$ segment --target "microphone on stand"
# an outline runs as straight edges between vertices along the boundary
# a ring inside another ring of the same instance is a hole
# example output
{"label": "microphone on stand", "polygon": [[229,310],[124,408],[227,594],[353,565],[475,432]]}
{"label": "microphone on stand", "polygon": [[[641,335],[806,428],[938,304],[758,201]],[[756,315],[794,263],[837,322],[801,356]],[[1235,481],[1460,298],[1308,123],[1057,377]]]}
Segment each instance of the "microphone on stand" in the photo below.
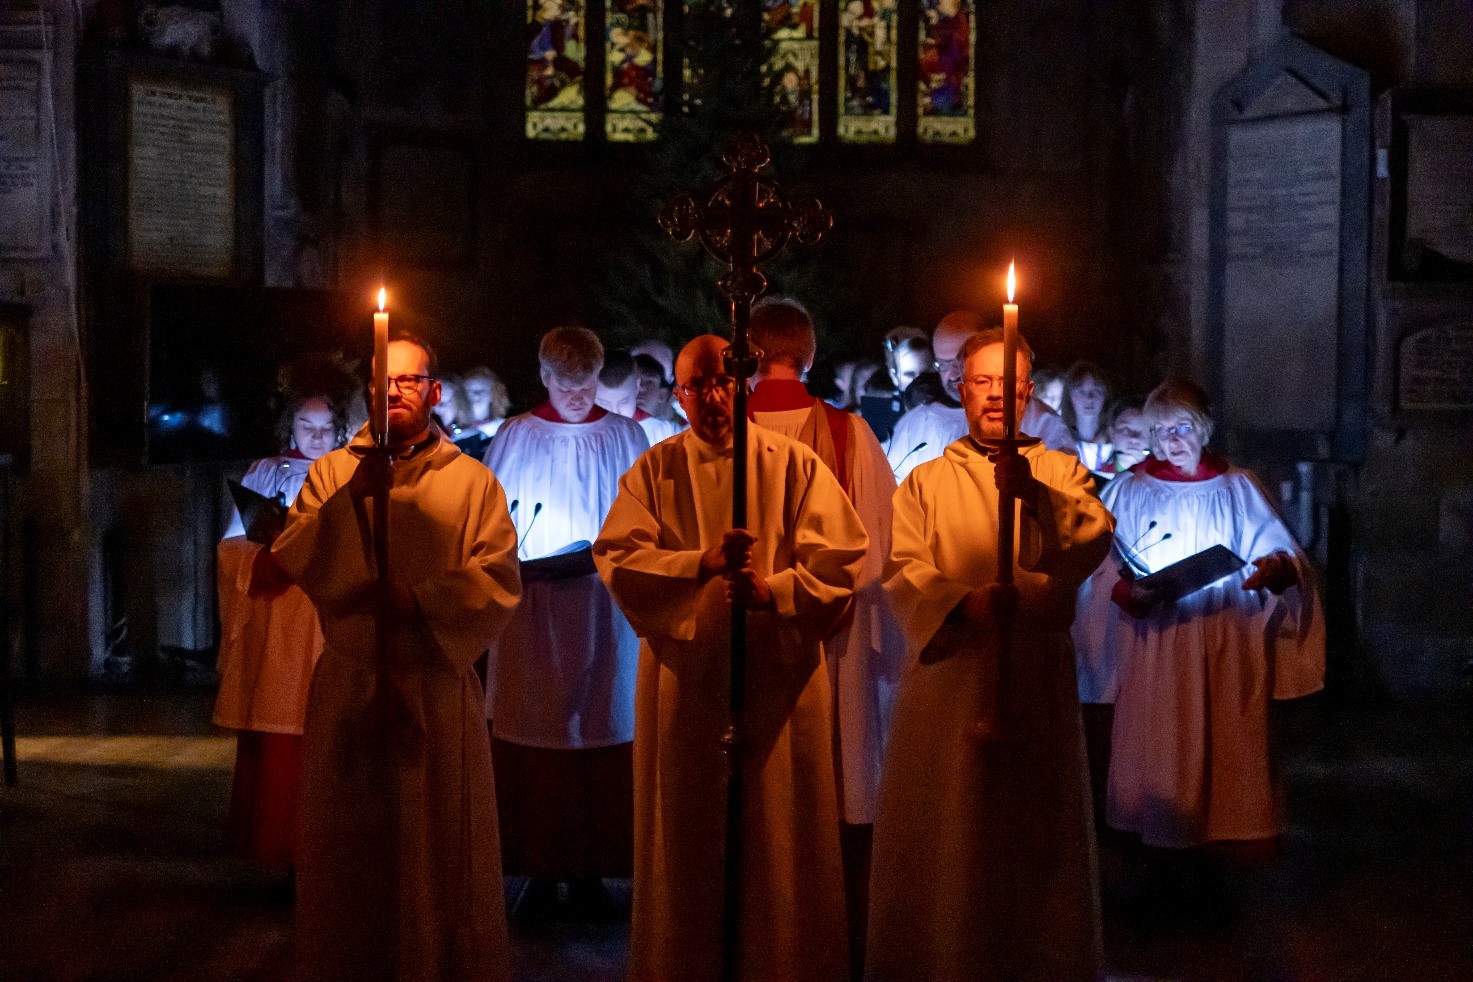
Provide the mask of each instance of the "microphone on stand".
{"label": "microphone on stand", "polygon": [[542,502],[536,502],[533,507],[532,515],[527,527],[518,543],[518,552],[520,553],[525,542],[543,508]]}
{"label": "microphone on stand", "polygon": [[1159,524],[1157,520],[1152,520],[1131,545],[1127,545],[1116,536],[1117,543],[1121,546],[1122,555],[1131,566],[1143,572],[1147,572],[1142,564],[1138,563],[1134,557],[1138,555],[1136,548]]}
{"label": "microphone on stand", "polygon": [[912,448],[912,450],[905,454],[897,464],[892,468],[892,472],[898,476],[898,471],[911,456],[928,446],[928,441],[922,441]]}
{"label": "microphone on stand", "polygon": [[1138,568],[1145,570],[1149,575],[1149,571],[1141,558],[1145,553],[1172,538],[1172,532],[1166,532],[1161,538],[1150,544],[1137,550],[1133,550]]}
{"label": "microphone on stand", "polygon": [[512,499],[508,508],[508,515],[514,520],[519,504],[519,499]]}

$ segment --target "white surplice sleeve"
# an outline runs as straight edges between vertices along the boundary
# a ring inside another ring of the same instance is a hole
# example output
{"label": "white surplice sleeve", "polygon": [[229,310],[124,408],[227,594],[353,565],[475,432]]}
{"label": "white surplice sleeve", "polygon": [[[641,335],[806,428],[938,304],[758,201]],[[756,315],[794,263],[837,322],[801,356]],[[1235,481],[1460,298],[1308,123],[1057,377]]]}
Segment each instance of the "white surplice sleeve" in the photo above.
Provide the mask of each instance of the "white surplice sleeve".
{"label": "white surplice sleeve", "polygon": [[1263,643],[1266,657],[1273,673],[1273,698],[1280,700],[1298,698],[1319,691],[1323,686],[1326,644],[1324,614],[1320,600],[1316,573],[1312,563],[1279,517],[1262,486],[1250,472],[1235,470],[1229,476],[1241,476],[1241,484],[1234,489],[1238,497],[1237,506],[1243,515],[1239,556],[1250,562],[1282,550],[1291,557],[1298,575],[1298,583],[1277,596],[1267,596],[1268,615],[1264,622]]}
{"label": "white surplice sleeve", "polygon": [[797,474],[789,476],[788,495],[797,497],[798,504],[789,529],[794,551],[793,566],[773,572],[767,581],[773,595],[775,615],[805,639],[821,639],[833,633],[848,610],[868,545],[868,538],[859,517],[837,480],[816,456],[809,454]]}
{"label": "white surplice sleeve", "polygon": [[482,484],[478,498],[468,501],[469,511],[463,532],[461,563],[410,584],[427,625],[447,659],[459,670],[467,670],[503,631],[522,595],[517,550],[517,534],[508,514],[507,500],[500,484],[490,475]]}
{"label": "white surplice sleeve", "polygon": [[894,615],[906,637],[908,650],[912,656],[926,647],[954,608],[971,591],[969,584],[946,577],[939,569],[927,535],[927,505],[920,474],[912,473],[901,485],[893,500],[893,520],[890,555],[886,562],[884,586]]}
{"label": "white surplice sleeve", "polygon": [[1047,575],[1059,585],[1073,592],[1098,568],[1110,549],[1115,521],[1094,492],[1091,474],[1074,456],[1050,453],[1033,456],[1033,474],[1039,485],[1036,510],[1030,515],[1025,511],[1020,526],[1018,562],[1022,569]]}
{"label": "white surplice sleeve", "polygon": [[620,480],[618,491],[592,550],[598,574],[640,638],[691,641],[695,635],[699,603],[704,585],[699,582],[701,549],[674,550],[661,547],[661,525],[653,503],[657,478],[647,458],[642,458]]}

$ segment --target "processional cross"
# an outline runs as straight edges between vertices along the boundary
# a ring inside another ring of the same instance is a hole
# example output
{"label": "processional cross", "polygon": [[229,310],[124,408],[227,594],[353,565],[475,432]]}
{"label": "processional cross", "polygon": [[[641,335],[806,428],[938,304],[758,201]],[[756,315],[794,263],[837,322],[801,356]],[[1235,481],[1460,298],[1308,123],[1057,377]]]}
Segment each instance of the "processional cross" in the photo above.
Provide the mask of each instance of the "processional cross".
{"label": "processional cross", "polygon": [[[794,239],[804,244],[815,245],[832,226],[832,216],[816,198],[788,200],[773,180],[760,172],[770,161],[769,149],[760,138],[750,134],[739,139],[722,155],[729,172],[702,194],[703,204],[687,195],[678,196],[658,217],[661,228],[679,242],[698,236],[707,249],[726,265],[717,285],[728,300],[733,343],[726,355],[726,373],[736,381],[733,405],[733,477],[732,528],[747,528],[747,380],[755,373],[758,361],[750,346],[749,320],[752,303],[768,286],[760,267]],[[721,741],[729,769],[724,860],[723,979],[735,980],[740,964],[740,908],[743,720],[745,703],[746,611],[740,604],[733,604],[731,614],[729,725]]]}

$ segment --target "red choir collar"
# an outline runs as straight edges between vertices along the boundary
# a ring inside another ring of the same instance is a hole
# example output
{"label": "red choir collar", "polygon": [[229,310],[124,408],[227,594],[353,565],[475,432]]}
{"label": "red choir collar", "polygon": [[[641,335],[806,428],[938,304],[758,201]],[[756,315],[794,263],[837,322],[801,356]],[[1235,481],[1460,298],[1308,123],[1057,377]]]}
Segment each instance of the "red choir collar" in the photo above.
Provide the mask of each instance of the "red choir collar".
{"label": "red choir collar", "polygon": [[639,422],[651,418],[651,415],[642,409],[637,408],[632,418],[634,421]]}
{"label": "red choir collar", "polygon": [[1186,475],[1163,457],[1150,456],[1130,469],[1137,472],[1168,482],[1188,483],[1210,479],[1224,474],[1229,468],[1228,460],[1220,455],[1204,449],[1195,475]]}
{"label": "red choir collar", "polygon": [[[553,407],[550,402],[545,402],[533,410],[531,414],[545,421],[556,423],[567,423]],[[595,405],[590,413],[583,422],[590,423],[600,420],[608,413],[603,407]]]}
{"label": "red choir collar", "polygon": [[283,455],[287,458],[301,460],[309,460],[298,448],[292,447]]}
{"label": "red choir collar", "polygon": [[811,409],[815,401],[802,381],[789,379],[762,379],[753,389],[748,400],[748,408],[749,414],[760,412],[781,412]]}

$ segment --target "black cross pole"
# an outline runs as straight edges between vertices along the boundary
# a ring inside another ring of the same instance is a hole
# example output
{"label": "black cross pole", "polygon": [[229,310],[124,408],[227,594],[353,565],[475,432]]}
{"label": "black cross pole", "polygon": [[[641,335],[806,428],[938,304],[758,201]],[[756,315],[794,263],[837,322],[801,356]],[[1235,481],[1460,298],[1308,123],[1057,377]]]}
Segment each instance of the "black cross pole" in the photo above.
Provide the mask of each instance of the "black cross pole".
{"label": "black cross pole", "polygon": [[[781,251],[791,239],[813,245],[832,227],[832,217],[815,198],[789,202],[774,181],[759,172],[770,162],[769,150],[759,137],[749,135],[738,140],[722,156],[730,171],[702,196],[704,203],[682,194],[659,217],[660,226],[678,242],[697,237],[726,267],[717,284],[729,302],[732,342],[726,360],[726,371],[736,382],[733,407],[733,479],[732,528],[747,528],[747,381],[756,371],[757,360],[750,346],[749,320],[752,303],[767,287],[760,266]],[[722,978],[736,980],[741,966],[740,923],[743,718],[746,692],[746,610],[734,603],[731,613],[729,724],[722,741],[728,767],[728,783],[724,867]]]}

